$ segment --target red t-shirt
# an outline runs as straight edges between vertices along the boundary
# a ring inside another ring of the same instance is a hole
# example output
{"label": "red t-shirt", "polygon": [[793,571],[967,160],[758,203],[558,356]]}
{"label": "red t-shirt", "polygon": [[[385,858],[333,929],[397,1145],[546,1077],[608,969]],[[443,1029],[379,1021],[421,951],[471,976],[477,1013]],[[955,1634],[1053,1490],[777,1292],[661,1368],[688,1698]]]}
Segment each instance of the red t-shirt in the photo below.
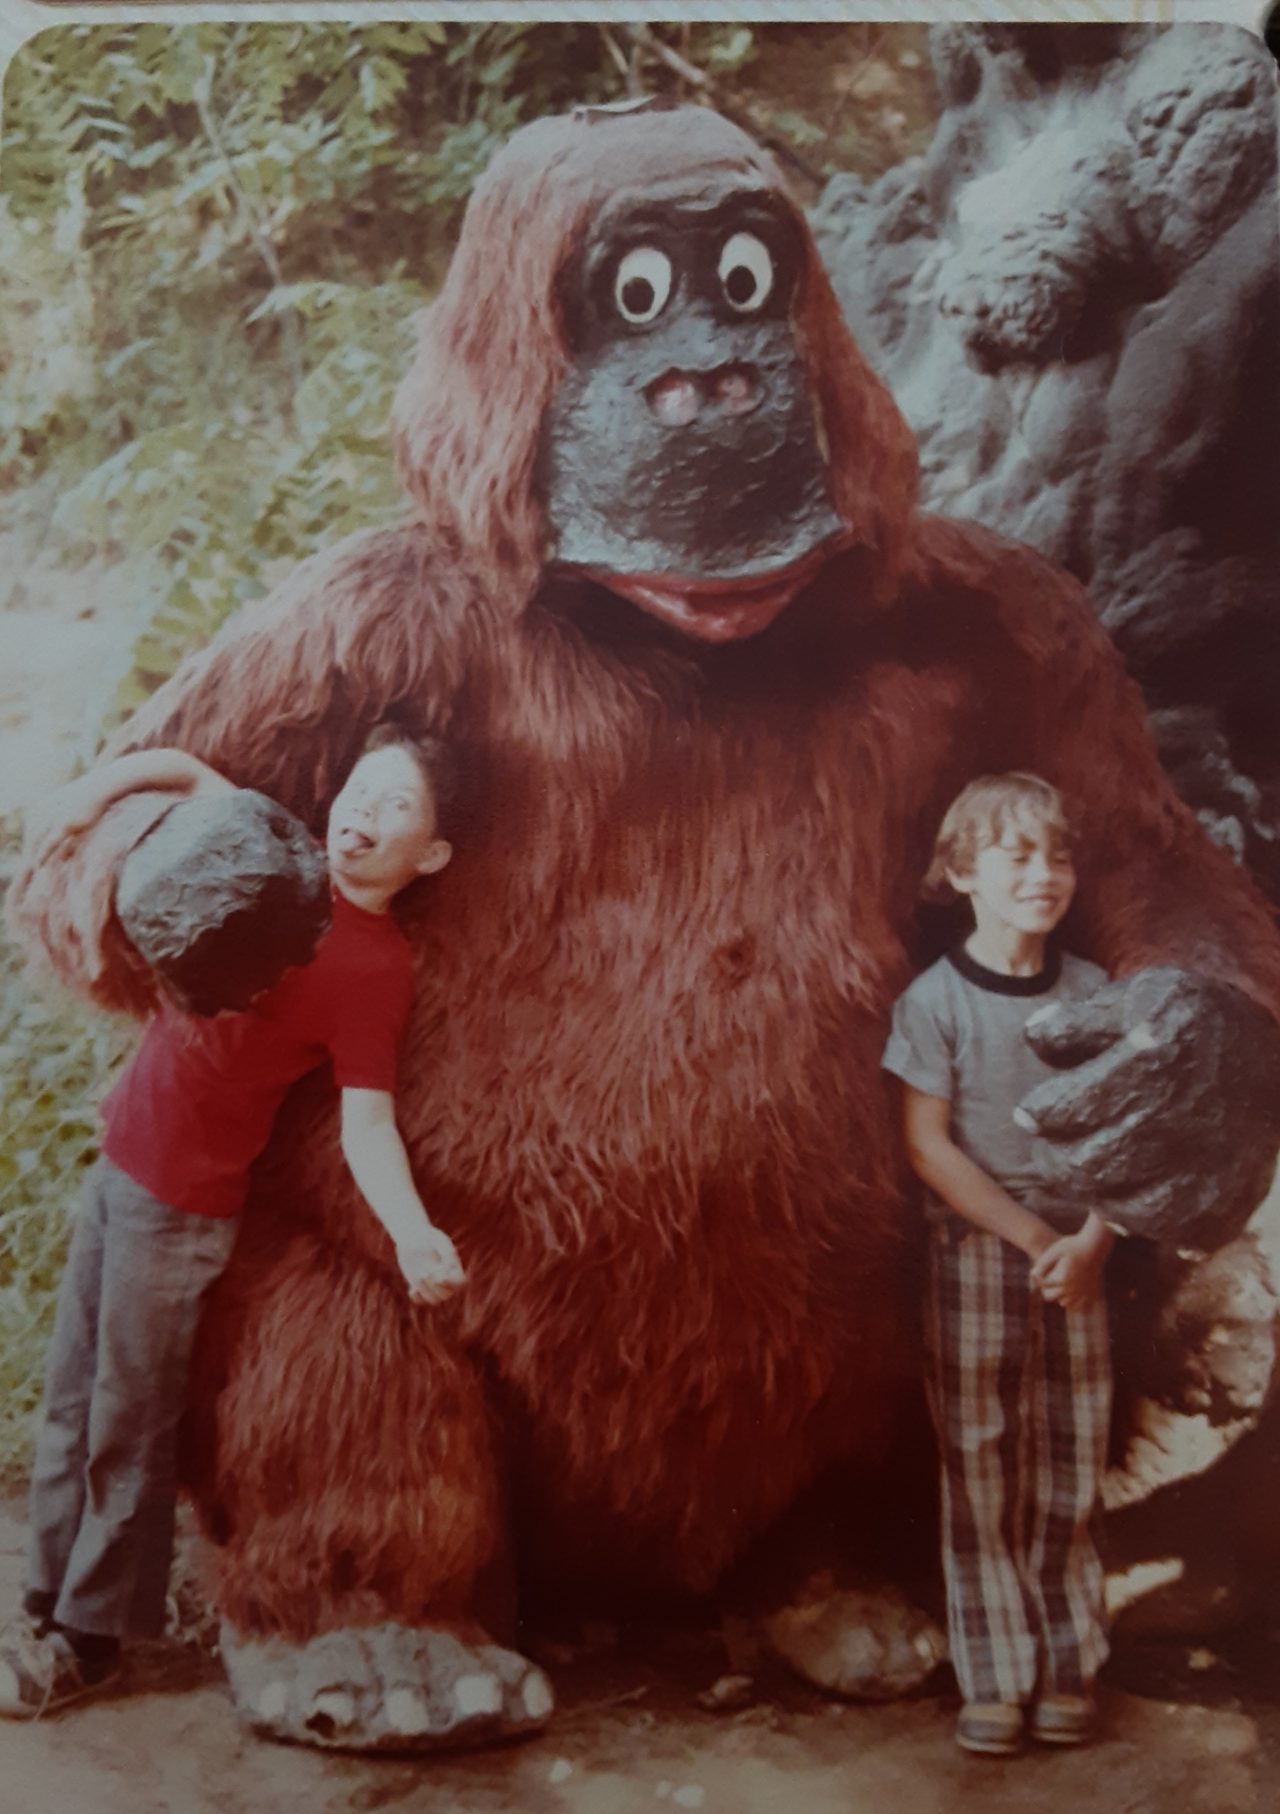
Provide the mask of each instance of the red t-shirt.
{"label": "red t-shirt", "polygon": [[289,970],[274,988],[243,1012],[199,1019],[165,1007],[150,1022],[139,1049],[103,1105],[103,1152],[109,1161],[158,1199],[179,1210],[215,1217],[233,1216],[243,1206],[249,1169],[269,1140],[277,1111],[293,1082],[330,1058],[336,1086],[391,1091],[395,1086],[398,1048],[412,997],[412,959],[407,940],[389,916],[367,913],[334,891],[332,923],[308,965]]}

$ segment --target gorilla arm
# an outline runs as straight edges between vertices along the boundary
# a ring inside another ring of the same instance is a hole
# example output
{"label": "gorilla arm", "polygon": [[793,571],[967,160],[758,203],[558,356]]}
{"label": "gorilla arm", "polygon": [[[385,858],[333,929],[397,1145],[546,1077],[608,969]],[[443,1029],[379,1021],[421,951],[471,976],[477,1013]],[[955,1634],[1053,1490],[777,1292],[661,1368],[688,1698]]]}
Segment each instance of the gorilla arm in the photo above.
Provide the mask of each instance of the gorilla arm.
{"label": "gorilla arm", "polygon": [[[236,614],[206,649],[189,658],[113,740],[106,756],[157,746],[185,749],[237,785],[270,795],[315,829],[369,726],[395,708],[437,728],[445,719],[464,655],[453,627],[461,621],[435,584],[427,585],[424,538],[409,528],[364,534],[308,561],[271,597]],[[10,891],[9,918],[18,937],[44,954],[64,982],[102,1007],[143,1013],[155,1006],[154,984],[148,969],[124,936],[114,912],[115,883],[126,858],[168,811],[175,796],[142,790],[115,803],[92,825],[41,845],[27,858]]]}
{"label": "gorilla arm", "polygon": [[1085,1004],[1055,1007],[1027,1032],[1038,1052],[1064,1071],[1029,1095],[1018,1113],[1043,1136],[1051,1178],[1116,1226],[1179,1247],[1212,1248],[1236,1235],[1266,1192],[1280,1143],[1280,945],[1266,903],[1245,873],[1211,842],[1165,778],[1148,734],[1142,700],[1077,586],[1028,553],[1018,583],[1019,607],[1001,613],[1033,663],[1026,704],[1037,769],[1061,788],[1078,839],[1076,937],[1116,979]]}

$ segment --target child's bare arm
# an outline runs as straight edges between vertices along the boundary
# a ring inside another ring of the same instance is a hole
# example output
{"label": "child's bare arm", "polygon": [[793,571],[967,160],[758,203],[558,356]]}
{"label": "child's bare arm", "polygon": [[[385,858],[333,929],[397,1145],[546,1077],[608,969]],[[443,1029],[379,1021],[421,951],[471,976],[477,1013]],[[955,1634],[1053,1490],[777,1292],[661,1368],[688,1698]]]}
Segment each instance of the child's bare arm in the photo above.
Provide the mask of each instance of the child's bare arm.
{"label": "child's bare arm", "polygon": [[432,1223],[419,1197],[395,1118],[394,1099],[389,1092],[345,1087],[341,1093],[341,1145],[354,1181],[395,1245],[397,1260],[415,1302],[434,1303],[449,1295],[464,1280],[464,1271],[449,1237]]}
{"label": "child's bare arm", "polygon": [[38,858],[42,846],[93,825],[112,804],[132,793],[149,790],[195,793],[233,790],[233,784],[215,770],[182,750],[157,747],[127,754],[94,769],[58,789],[28,824],[28,837]]}
{"label": "child's bare arm", "polygon": [[914,1171],[944,1202],[976,1227],[999,1236],[1035,1260],[1055,1243],[1056,1235],[1043,1220],[1015,1200],[955,1144],[950,1135],[950,1104],[941,1097],[927,1095],[904,1083],[904,1122],[908,1157]]}

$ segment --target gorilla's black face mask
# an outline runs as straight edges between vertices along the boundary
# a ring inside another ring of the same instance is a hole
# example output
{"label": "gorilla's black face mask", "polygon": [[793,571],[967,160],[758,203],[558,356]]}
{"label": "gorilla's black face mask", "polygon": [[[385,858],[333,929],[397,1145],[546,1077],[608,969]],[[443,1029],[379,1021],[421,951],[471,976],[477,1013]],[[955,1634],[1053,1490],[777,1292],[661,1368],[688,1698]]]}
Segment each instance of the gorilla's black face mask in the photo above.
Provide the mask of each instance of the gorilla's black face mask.
{"label": "gorilla's black face mask", "polygon": [[791,309],[806,253],[798,224],[781,200],[728,174],[676,192],[618,197],[561,276],[559,294],[571,366],[547,414],[540,452],[539,483],[560,566],[589,574],[696,640],[723,642],[754,634],[780,613],[844,529],[834,507],[813,399],[792,326]]}

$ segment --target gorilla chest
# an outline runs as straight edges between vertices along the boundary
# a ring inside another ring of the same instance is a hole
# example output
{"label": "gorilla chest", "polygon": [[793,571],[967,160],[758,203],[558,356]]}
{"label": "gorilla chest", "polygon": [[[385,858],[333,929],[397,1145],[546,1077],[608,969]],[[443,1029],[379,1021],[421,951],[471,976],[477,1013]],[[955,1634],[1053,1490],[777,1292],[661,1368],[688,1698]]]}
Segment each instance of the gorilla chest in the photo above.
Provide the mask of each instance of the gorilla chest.
{"label": "gorilla chest", "polygon": [[474,1160],[480,1145],[510,1153],[512,1141],[596,1154],[610,1169],[652,1166],[655,1146],[669,1148],[677,1131],[708,1162],[733,1142],[733,1129],[766,1117],[795,1129],[797,1115],[831,1111],[830,1085],[878,1062],[881,1017],[898,960],[880,810],[815,786],[811,776],[765,776],[752,785],[626,799],[569,838],[573,817],[550,785],[538,789],[547,808],[470,863],[461,856],[425,930],[419,1016],[422,1080]]}

